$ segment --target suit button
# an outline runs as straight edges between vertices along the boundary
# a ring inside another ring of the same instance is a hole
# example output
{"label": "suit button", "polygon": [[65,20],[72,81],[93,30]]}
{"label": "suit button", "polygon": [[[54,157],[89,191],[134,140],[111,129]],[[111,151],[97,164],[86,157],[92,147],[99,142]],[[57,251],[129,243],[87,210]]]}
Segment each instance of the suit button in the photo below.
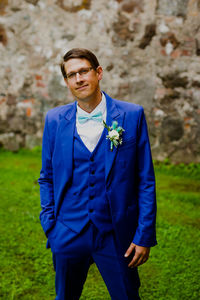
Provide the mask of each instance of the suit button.
{"label": "suit button", "polygon": [[93,209],[89,209],[89,211],[91,214],[94,210]]}
{"label": "suit button", "polygon": [[94,187],[94,183],[91,183],[90,186],[93,187]]}
{"label": "suit button", "polygon": [[91,156],[90,161],[93,162],[94,160],[93,156],[92,158]]}
{"label": "suit button", "polygon": [[95,196],[91,195],[89,197],[91,200],[95,198],[93,197]]}
{"label": "suit button", "polygon": [[92,169],[91,174],[94,175],[95,173],[94,169],[93,171]]}

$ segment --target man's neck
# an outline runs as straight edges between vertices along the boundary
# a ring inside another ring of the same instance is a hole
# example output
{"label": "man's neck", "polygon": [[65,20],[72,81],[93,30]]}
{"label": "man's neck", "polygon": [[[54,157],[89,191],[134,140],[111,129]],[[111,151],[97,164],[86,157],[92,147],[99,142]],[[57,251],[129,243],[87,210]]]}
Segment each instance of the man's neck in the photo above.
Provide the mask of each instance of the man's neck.
{"label": "man's neck", "polygon": [[99,93],[90,99],[86,99],[82,100],[83,99],[77,99],[77,100],[79,107],[88,113],[90,113],[98,106],[102,99],[102,95],[100,91],[99,92]]}

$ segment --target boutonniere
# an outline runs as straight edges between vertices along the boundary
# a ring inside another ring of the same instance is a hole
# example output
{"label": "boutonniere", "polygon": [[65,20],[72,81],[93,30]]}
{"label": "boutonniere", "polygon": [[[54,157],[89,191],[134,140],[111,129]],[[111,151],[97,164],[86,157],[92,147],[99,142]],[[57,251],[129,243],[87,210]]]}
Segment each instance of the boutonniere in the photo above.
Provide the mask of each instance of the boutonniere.
{"label": "boutonniere", "polygon": [[113,151],[113,146],[117,147],[122,144],[122,135],[123,131],[126,131],[120,126],[118,126],[118,122],[117,121],[113,121],[112,126],[108,126],[103,120],[103,124],[104,126],[108,131],[108,135],[105,137],[110,140],[111,144],[110,146],[110,150]]}

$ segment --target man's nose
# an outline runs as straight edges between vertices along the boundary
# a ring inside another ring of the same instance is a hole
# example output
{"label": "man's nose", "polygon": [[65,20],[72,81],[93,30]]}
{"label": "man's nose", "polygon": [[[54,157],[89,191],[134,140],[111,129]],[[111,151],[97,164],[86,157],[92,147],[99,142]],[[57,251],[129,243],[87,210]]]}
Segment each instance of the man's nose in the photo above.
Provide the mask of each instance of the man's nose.
{"label": "man's nose", "polygon": [[76,82],[80,82],[83,81],[81,76],[77,71],[76,76]]}

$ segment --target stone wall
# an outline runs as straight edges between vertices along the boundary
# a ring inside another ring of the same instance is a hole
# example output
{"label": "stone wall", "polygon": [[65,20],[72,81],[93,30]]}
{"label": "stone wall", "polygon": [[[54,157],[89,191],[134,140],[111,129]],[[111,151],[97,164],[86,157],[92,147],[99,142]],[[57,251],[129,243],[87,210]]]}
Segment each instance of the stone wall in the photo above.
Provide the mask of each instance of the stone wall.
{"label": "stone wall", "polygon": [[20,147],[33,147],[41,143],[44,116],[49,108],[69,102],[73,99],[64,84],[59,67],[60,60],[64,53],[73,47],[83,47],[88,48],[95,52],[104,70],[104,78],[101,83],[101,87],[113,97],[140,104],[144,106],[148,122],[153,155],[154,159],[164,160],[167,156],[174,162],[200,162],[200,0],[76,0],[0,0],[0,145],[5,148],[16,152]]}

